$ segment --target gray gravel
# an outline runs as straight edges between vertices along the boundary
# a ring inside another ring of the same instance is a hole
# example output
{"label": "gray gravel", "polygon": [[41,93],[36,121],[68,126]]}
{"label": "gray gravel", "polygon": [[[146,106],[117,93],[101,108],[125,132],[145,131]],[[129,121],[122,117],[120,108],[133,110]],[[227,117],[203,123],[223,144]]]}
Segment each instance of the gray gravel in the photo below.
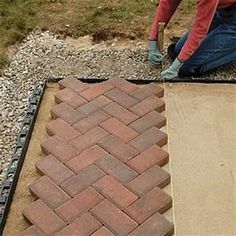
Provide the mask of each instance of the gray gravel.
{"label": "gray gravel", "polygon": [[[147,60],[147,52],[146,45],[142,43],[134,43],[132,47],[116,47],[115,42],[111,43],[105,43],[98,45],[91,45],[86,48],[76,46],[46,32],[41,32],[30,34],[27,38],[17,49],[17,53],[13,56],[11,64],[0,79],[0,152],[1,156],[0,161],[0,186],[13,151],[17,135],[19,131],[28,99],[32,92],[34,86],[38,81],[42,81],[46,78],[62,78],[71,75],[79,77],[112,78],[119,76],[126,79],[159,80],[160,69],[150,65]],[[236,68],[221,73],[217,73],[207,78],[212,80],[217,79],[221,80],[226,79],[236,79]]]}

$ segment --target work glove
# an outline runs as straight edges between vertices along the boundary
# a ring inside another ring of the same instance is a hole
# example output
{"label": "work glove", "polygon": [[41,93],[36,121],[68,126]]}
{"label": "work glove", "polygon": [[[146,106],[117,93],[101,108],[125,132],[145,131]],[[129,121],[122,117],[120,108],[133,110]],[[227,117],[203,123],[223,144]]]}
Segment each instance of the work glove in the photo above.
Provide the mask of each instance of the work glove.
{"label": "work glove", "polygon": [[178,73],[183,64],[184,63],[182,63],[177,59],[175,59],[171,66],[167,69],[161,73],[161,79],[173,79],[178,77]]}
{"label": "work glove", "polygon": [[153,64],[160,64],[162,61],[164,57],[160,52],[158,48],[157,47],[157,42],[153,40],[149,40],[148,43],[148,57],[149,61]]}

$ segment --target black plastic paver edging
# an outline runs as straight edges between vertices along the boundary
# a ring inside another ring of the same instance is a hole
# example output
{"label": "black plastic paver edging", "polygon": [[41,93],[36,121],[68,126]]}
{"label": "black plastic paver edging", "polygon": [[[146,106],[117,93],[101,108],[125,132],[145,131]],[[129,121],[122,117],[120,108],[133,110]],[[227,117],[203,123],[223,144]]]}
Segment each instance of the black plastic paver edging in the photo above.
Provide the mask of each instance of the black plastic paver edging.
{"label": "black plastic paver edging", "polygon": [[42,99],[46,85],[46,81],[45,83],[40,83],[35,86],[33,93],[29,100],[29,104],[25,114],[21,129],[17,139],[16,147],[8,168],[5,180],[0,190],[0,235],[2,235],[10,208],[18,180],[23,164],[30,140],[34,126],[37,115]]}
{"label": "black plastic paver edging", "polygon": [[[141,84],[158,83],[166,83],[164,82],[173,83],[195,83],[214,84],[236,84],[236,79],[224,80],[218,80],[199,78],[187,77],[185,78],[179,78],[166,80],[152,80],[134,79],[130,79],[126,80],[128,81],[135,84]],[[83,82],[88,83],[97,83],[106,81],[108,79],[100,78],[78,78],[74,77],[77,79]],[[65,78],[59,77],[51,77],[46,79],[49,82],[55,83]]]}

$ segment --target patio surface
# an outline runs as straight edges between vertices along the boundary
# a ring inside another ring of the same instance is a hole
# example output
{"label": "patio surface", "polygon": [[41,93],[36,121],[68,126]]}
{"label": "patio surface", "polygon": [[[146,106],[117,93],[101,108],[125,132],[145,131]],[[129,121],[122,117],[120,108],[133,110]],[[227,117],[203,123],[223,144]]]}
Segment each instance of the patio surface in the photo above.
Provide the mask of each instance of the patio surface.
{"label": "patio surface", "polygon": [[[169,150],[170,156],[170,164],[163,165],[161,169],[171,173],[171,183],[161,190],[173,197],[173,208],[162,214],[168,221],[168,225],[174,221],[176,235],[227,235],[231,236],[236,234],[235,221],[236,217],[235,200],[235,144],[236,140],[235,133],[235,122],[236,118],[235,109],[236,87],[232,85],[175,84],[164,84],[165,94],[165,99],[167,110],[161,115],[166,115],[168,123],[167,126],[161,128],[162,131],[168,133],[169,145],[161,148],[163,150]],[[42,127],[52,122],[49,116],[49,110],[55,105],[53,95],[57,93],[58,89],[53,85],[49,84],[49,88],[46,92],[42,103],[21,175],[16,191],[4,234],[12,236],[19,235],[31,225],[23,219],[22,211],[32,203],[36,199],[28,192],[28,186],[34,185],[40,177],[35,170],[35,162],[40,163],[45,156],[40,149],[40,144],[46,140],[45,131]],[[95,190],[117,208],[124,210],[115,200],[110,197],[106,197],[99,189],[92,185]],[[98,232],[105,236],[108,228],[113,234],[117,234],[113,229],[99,225]],[[91,210],[91,215],[99,222],[101,222]],[[138,197],[138,193],[130,189],[128,190]],[[37,194],[31,187],[31,191],[34,196]],[[85,215],[85,219],[91,219],[90,215]],[[50,129],[50,125],[47,130],[51,136]],[[102,221],[101,225],[106,225]],[[138,235],[146,235],[142,233]]]}
{"label": "patio surface", "polygon": [[24,231],[23,235],[35,234],[44,235],[105,235],[172,235],[175,227],[162,214],[172,207],[172,198],[162,189],[170,183],[170,174],[160,167],[169,161],[169,154],[161,148],[167,143],[167,134],[160,130],[166,123],[166,118],[161,114],[165,109],[165,104],[161,98],[164,93],[163,89],[156,84],[149,84],[141,88],[122,79],[115,79],[100,83],[89,85],[74,79],[66,79],[59,82],[62,90],[56,93],[55,100],[58,104],[51,109],[51,115],[55,120],[50,122],[46,127],[47,132],[51,137],[45,140],[41,145],[42,150],[47,156],[35,164],[37,171],[43,175],[29,186],[30,192],[37,200],[23,210],[23,216],[34,225]]}

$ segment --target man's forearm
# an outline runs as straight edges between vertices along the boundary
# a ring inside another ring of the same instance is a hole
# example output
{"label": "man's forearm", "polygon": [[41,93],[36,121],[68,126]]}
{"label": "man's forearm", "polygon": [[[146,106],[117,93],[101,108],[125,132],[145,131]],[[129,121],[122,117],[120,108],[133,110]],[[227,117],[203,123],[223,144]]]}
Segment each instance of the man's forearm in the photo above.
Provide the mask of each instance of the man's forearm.
{"label": "man's forearm", "polygon": [[198,48],[202,42],[205,38],[208,32],[218,5],[219,4],[219,0],[200,0],[198,4],[196,16],[195,21],[193,25],[190,33],[187,40],[182,49],[178,57],[180,61],[184,62],[190,58]]}
{"label": "man's forearm", "polygon": [[157,7],[156,12],[153,23],[149,39],[152,40],[156,40],[158,35],[158,26],[159,22],[165,22],[167,25],[170,20],[172,16],[176,10],[181,1],[182,0],[160,0],[160,2],[158,6]]}

